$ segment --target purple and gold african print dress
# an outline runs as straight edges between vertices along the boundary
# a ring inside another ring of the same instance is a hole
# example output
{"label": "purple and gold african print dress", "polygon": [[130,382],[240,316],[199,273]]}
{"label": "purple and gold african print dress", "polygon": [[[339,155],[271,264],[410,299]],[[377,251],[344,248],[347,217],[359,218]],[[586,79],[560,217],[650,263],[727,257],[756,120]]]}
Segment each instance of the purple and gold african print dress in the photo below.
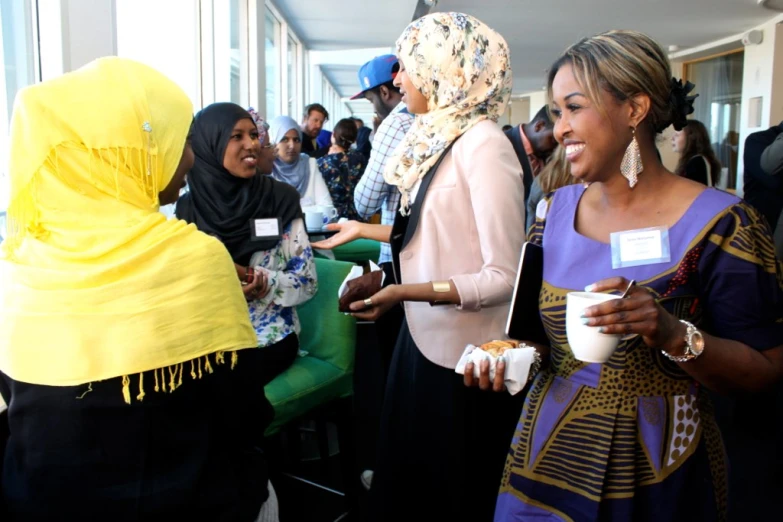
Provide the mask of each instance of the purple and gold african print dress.
{"label": "purple and gold african print dress", "polygon": [[569,521],[626,520],[630,521],[725,520],[727,500],[727,469],[724,449],[706,390],[658,350],[647,347],[639,337],[623,342],[607,364],[582,363],[573,357],[565,333],[566,294],[608,277],[623,276],[649,289],[669,312],[716,336],[740,341],[760,351],[783,344],[783,272],[776,258],[769,228],[757,212],[734,196],[714,189],[704,190],[669,232],[671,262],[612,270],[611,246],[578,234],[574,228],[576,207],[585,189],[580,184],[558,190],[548,201],[548,213],[535,221],[530,240],[543,244],[545,263],[540,309],[551,343],[551,366],[537,377],[528,396],[508,455],[495,515],[496,522],[539,519]]}

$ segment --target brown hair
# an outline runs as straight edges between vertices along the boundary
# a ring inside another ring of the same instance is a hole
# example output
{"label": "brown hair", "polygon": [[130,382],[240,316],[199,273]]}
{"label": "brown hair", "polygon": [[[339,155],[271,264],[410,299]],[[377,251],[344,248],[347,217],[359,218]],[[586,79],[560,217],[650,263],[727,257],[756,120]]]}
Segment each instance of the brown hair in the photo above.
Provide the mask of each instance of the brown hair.
{"label": "brown hair", "polygon": [[586,90],[586,95],[599,109],[603,109],[600,91],[605,90],[621,103],[641,94],[649,96],[651,104],[646,120],[657,134],[672,124],[680,126],[685,123],[684,109],[673,98],[671,68],[667,57],[660,45],[643,33],[622,30],[607,32],[581,40],[566,50],[550,69],[548,77],[548,94],[551,101],[553,80],[561,67],[569,64],[579,85]]}
{"label": "brown hair", "polygon": [[575,184],[578,180],[571,175],[570,165],[567,160],[564,146],[558,146],[552,154],[550,159],[537,178],[543,194],[548,194],[558,189],[568,185]]}
{"label": "brown hair", "polygon": [[676,167],[675,173],[682,176],[685,172],[686,164],[693,158],[700,155],[706,159],[710,166],[711,176],[713,185],[717,184],[720,176],[722,167],[713,150],[710,137],[706,127],[703,123],[697,120],[689,120],[681,132],[685,133],[685,144]]}
{"label": "brown hair", "polygon": [[336,145],[346,150],[347,150],[356,142],[358,131],[356,124],[353,119],[347,118],[339,121],[335,126],[333,132],[334,141]]}
{"label": "brown hair", "polygon": [[329,114],[326,108],[322,105],[318,103],[314,103],[306,106],[304,110],[304,117],[309,119],[310,114],[314,111],[321,113],[324,117],[325,121],[329,120]]}

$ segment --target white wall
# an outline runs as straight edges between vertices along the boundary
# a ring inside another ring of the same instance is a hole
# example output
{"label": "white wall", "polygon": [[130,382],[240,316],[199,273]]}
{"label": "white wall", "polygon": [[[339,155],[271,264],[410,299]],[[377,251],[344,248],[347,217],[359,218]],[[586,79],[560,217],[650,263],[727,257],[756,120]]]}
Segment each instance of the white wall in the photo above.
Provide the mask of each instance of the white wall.
{"label": "white wall", "polygon": [[507,124],[516,125],[527,122],[530,110],[530,103],[529,98],[525,97],[520,98],[515,97],[511,99],[505,112],[498,120],[498,124],[502,126]]}
{"label": "white wall", "polygon": [[100,57],[115,55],[117,50],[116,33],[116,17],[114,1],[100,0],[39,0],[38,14],[41,63],[41,75],[43,80],[49,79],[78,68]]}
{"label": "white wall", "polygon": [[[64,47],[64,66],[66,70],[75,70],[98,58],[105,56],[115,55],[117,49],[116,30],[115,2],[104,0],[62,0],[62,9],[61,13],[64,25],[64,32],[68,38],[67,43]],[[156,17],[147,16],[151,20]]]}
{"label": "white wall", "polygon": [[174,81],[187,93],[197,111],[202,107],[200,86],[199,51],[199,15],[196,2],[180,2],[153,0],[116,0],[117,26],[117,55],[144,63],[162,72]]}
{"label": "white wall", "polygon": [[528,119],[525,121],[527,122],[531,121],[542,107],[548,103],[547,94],[546,90],[541,90],[530,94],[529,97],[530,102]]}

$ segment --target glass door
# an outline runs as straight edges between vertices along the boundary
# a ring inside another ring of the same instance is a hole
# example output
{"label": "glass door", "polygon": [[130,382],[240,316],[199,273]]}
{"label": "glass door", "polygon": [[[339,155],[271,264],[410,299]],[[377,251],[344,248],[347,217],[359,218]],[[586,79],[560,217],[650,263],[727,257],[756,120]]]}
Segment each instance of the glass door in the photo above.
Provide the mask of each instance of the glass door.
{"label": "glass door", "polygon": [[739,159],[738,152],[744,56],[744,51],[740,49],[725,54],[685,63],[685,78],[696,86],[694,92],[699,94],[694,103],[694,113],[691,117],[702,122],[709,131],[713,148],[723,168],[718,186],[729,189],[736,189],[736,177]]}

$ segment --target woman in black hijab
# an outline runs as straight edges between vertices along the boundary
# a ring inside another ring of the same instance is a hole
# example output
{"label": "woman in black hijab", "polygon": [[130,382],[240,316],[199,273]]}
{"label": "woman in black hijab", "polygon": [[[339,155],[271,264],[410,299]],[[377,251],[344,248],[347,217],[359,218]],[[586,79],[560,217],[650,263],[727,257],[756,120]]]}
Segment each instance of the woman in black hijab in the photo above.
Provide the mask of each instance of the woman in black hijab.
{"label": "woman in black hijab", "polygon": [[310,245],[303,221],[299,194],[293,187],[276,181],[266,174],[271,174],[275,157],[274,147],[270,146],[266,124],[262,121],[256,123],[246,109],[231,103],[217,103],[207,107],[197,114],[192,126],[190,139],[195,156],[195,165],[188,175],[189,192],[178,201],[176,215],[223,242],[233,259],[248,302],[250,317],[266,361],[261,378],[265,384],[292,364],[298,352],[299,321],[294,307],[311,299],[317,289],[317,279]]}

